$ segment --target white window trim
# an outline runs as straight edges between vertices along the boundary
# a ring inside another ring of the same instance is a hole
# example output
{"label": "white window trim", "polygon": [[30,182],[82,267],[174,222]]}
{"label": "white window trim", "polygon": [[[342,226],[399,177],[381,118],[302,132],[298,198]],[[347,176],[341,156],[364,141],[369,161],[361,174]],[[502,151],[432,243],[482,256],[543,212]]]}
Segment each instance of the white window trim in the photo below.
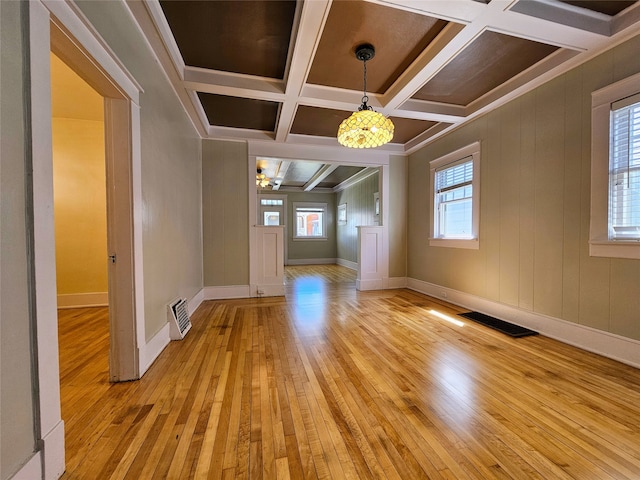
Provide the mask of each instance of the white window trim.
{"label": "white window trim", "polygon": [[[304,202],[293,202],[292,218],[293,232],[292,241],[327,241],[328,239],[327,233],[328,217],[328,203]],[[319,208],[323,209],[323,236],[297,236],[297,217],[296,213],[298,208]]]}
{"label": "white window trim", "polygon": [[[480,172],[480,142],[475,142],[430,162],[430,200],[431,204],[429,221],[430,229],[429,244],[430,246],[472,249],[479,249],[480,184],[479,182]],[[435,214],[434,196],[435,194],[435,176],[436,170],[445,165],[457,162],[466,157],[472,157],[473,165],[473,177],[472,184],[473,190],[472,225],[473,237],[468,239],[455,239],[435,238],[434,228]]]}
{"label": "white window trim", "polygon": [[609,171],[609,137],[611,104],[619,100],[640,92],[640,73],[603,88],[592,93],[591,164],[591,206],[589,252],[590,256],[640,259],[640,241],[632,241],[610,240],[608,232]]}

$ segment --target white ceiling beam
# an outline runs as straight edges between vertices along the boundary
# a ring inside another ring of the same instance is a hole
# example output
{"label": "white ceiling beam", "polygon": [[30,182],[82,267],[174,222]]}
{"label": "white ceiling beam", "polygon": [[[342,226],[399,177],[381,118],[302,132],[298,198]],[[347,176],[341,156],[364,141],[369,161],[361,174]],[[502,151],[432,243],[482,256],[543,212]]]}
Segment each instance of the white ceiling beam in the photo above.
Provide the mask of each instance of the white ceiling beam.
{"label": "white ceiling beam", "polygon": [[307,192],[312,190],[323,180],[331,173],[338,168],[339,165],[335,164],[325,164],[312,176],[308,182],[303,185],[303,191]]}
{"label": "white ceiling beam", "polygon": [[235,96],[246,96],[250,98],[262,99],[266,100],[277,99],[281,102],[284,98],[284,82],[281,80],[264,77],[220,71],[195,67],[185,67],[184,74],[185,86],[192,89],[211,93],[218,93],[218,91],[235,92]]}
{"label": "white ceiling beam", "polygon": [[287,160],[281,160],[277,171],[273,179],[274,183],[273,190],[279,190],[282,181],[286,176],[286,174],[292,162]]}
{"label": "white ceiling beam", "polygon": [[460,23],[469,23],[487,9],[487,5],[471,0],[366,0],[370,2],[411,12]]}
{"label": "white ceiling beam", "polygon": [[321,36],[331,4],[331,0],[303,1],[297,31],[293,32],[295,36],[295,43],[293,47],[286,81],[285,96],[280,109],[276,129],[276,141],[283,142],[285,141],[293,123],[298,103],[298,99],[310,70],[316,48]]}

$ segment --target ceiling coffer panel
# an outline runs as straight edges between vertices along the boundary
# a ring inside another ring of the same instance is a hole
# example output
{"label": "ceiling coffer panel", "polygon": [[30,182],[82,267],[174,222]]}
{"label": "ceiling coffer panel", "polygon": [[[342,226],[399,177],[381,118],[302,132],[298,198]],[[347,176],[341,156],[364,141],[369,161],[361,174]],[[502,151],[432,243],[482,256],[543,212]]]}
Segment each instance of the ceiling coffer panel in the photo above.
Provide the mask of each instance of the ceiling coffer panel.
{"label": "ceiling coffer panel", "polygon": [[399,143],[403,144],[411,140],[420,134],[438,124],[437,122],[422,120],[411,119],[396,117],[390,117],[395,127],[394,132],[394,136],[392,140],[393,143]]}
{"label": "ceiling coffer panel", "polygon": [[323,165],[322,163],[307,161],[292,162],[288,169],[283,185],[295,187],[302,187],[321,169]]}
{"label": "ceiling coffer panel", "polygon": [[556,51],[558,47],[490,31],[485,31],[468,46],[420,89],[413,98],[417,99],[465,106],[507,81]]}
{"label": "ceiling coffer panel", "polygon": [[359,44],[368,43],[373,44],[376,50],[375,57],[367,63],[367,93],[384,93],[441,31],[447,25],[447,21],[363,1],[338,0],[333,2],[322,35],[307,81],[307,83],[354,90],[363,90],[363,64],[355,58],[355,49]]}
{"label": "ceiling coffer panel", "polygon": [[634,4],[634,0],[630,1],[608,0],[584,0],[580,1],[568,0],[560,0],[561,2],[582,8],[612,16],[616,15]]}
{"label": "ceiling coffer panel", "polygon": [[198,96],[205,112],[210,125],[216,126],[248,129],[272,132],[274,131],[279,108],[278,102],[251,99],[198,92]]}
{"label": "ceiling coffer panel", "polygon": [[337,133],[340,123],[353,112],[347,111],[300,105],[297,110],[291,130],[291,134],[298,134],[328,137],[335,137]]}
{"label": "ceiling coffer panel", "polygon": [[254,1],[250,0],[236,1],[214,1],[164,0],[160,3],[184,61],[186,65],[196,67],[280,79],[284,77],[296,6],[296,1]]}

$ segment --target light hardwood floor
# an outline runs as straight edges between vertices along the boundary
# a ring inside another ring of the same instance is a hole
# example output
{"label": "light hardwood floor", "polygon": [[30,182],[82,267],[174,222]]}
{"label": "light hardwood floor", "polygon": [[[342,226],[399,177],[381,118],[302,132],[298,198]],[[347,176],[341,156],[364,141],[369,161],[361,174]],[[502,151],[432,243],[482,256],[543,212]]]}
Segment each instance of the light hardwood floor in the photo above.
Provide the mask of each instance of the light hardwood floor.
{"label": "light hardwood floor", "polygon": [[[640,478],[640,371],[541,336],[513,339],[455,315],[462,310],[408,290],[356,292],[354,273],[341,267],[287,268],[287,297],[204,302],[192,318],[193,328],[183,341],[170,343],[141,381],[109,385],[107,368],[108,324],[106,309],[60,310],[62,406],[67,438],[67,479],[113,479],[192,478],[313,479],[317,478],[472,479],[603,479]],[[434,310],[462,323],[457,325],[435,315]]]}

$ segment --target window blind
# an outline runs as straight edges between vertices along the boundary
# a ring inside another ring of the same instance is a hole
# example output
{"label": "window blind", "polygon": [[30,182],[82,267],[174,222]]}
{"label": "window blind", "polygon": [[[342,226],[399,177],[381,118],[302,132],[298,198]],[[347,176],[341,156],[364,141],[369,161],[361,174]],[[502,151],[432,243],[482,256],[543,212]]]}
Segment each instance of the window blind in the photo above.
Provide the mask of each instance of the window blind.
{"label": "window blind", "polygon": [[609,239],[640,239],[640,94],[612,103],[610,138],[609,193]]}
{"label": "window blind", "polygon": [[468,156],[453,164],[446,165],[436,170],[434,180],[436,219],[434,227],[435,238],[457,238],[461,239],[473,237],[473,156]]}

